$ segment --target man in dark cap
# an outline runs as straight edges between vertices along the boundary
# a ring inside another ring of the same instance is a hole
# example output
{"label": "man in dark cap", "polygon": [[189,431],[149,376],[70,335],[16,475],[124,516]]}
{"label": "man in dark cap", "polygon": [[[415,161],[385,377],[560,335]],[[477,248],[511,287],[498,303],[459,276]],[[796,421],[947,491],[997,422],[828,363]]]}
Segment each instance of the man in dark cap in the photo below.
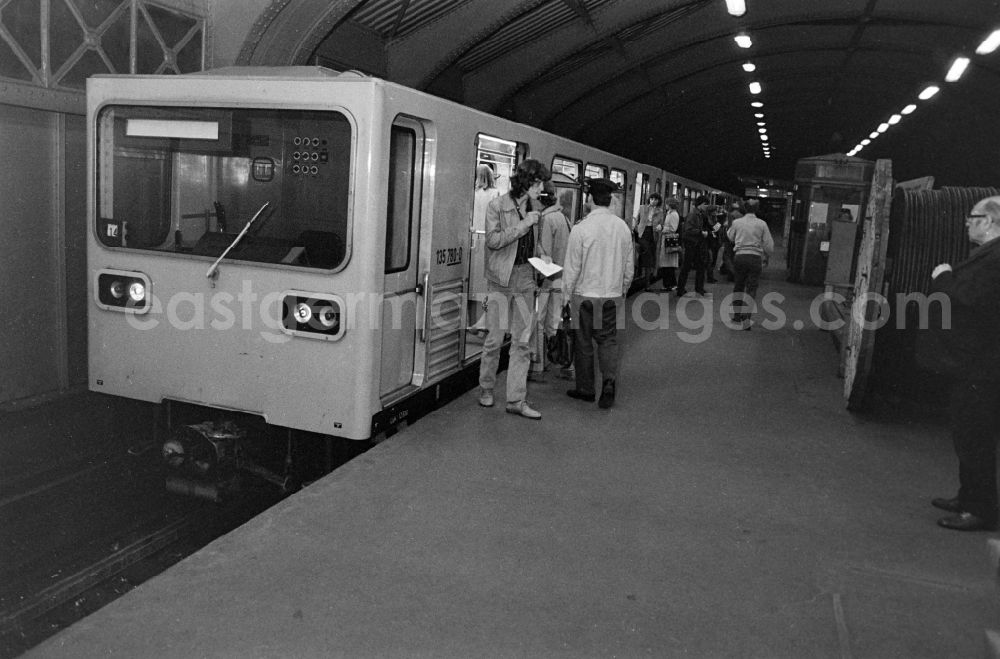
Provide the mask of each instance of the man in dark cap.
{"label": "man in dark cap", "polygon": [[617,338],[618,319],[623,312],[625,296],[633,278],[634,262],[632,235],[628,223],[609,209],[613,193],[619,191],[618,185],[607,179],[594,179],[587,182],[591,211],[570,232],[563,275],[563,301],[570,304],[573,322],[577,332],[575,347],[576,388],[566,392],[571,398],[591,402],[595,401],[594,344],[597,343],[597,357],[601,373],[601,391],[599,406],[605,409],[611,407],[615,401],[619,353]]}
{"label": "man in dark cap", "polygon": [[695,293],[703,297],[712,297],[705,289],[706,271],[709,263],[708,248],[708,240],[712,227],[708,217],[708,212],[712,209],[706,196],[700,195],[696,199],[681,228],[681,237],[684,248],[684,255],[679,275],[676,294],[679,298],[687,294],[686,286],[688,278],[688,274],[691,270],[695,270]]}

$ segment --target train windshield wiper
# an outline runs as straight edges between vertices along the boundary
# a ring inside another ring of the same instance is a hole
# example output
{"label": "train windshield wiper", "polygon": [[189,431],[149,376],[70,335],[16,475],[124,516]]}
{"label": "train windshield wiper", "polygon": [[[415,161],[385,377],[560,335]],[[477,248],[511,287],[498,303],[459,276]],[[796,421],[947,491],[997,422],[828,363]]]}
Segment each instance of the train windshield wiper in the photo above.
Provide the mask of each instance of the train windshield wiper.
{"label": "train windshield wiper", "polygon": [[231,243],[216,260],[208,270],[206,274],[207,278],[211,279],[215,276],[219,264],[226,256],[242,239],[256,220],[271,203],[267,200],[253,216]]}

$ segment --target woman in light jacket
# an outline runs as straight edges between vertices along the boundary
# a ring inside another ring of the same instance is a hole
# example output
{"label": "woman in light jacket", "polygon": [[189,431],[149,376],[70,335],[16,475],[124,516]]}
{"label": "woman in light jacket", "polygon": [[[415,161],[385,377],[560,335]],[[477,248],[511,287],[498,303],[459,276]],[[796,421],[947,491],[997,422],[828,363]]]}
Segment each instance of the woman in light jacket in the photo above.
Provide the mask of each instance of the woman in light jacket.
{"label": "woman in light jacket", "polygon": [[667,247],[668,237],[678,236],[680,221],[678,210],[679,202],[676,198],[672,197],[666,200],[666,212],[656,234],[656,240],[657,248],[656,261],[658,277],[663,283],[663,292],[668,292],[676,288],[676,270],[679,266],[682,251],[680,247]]}

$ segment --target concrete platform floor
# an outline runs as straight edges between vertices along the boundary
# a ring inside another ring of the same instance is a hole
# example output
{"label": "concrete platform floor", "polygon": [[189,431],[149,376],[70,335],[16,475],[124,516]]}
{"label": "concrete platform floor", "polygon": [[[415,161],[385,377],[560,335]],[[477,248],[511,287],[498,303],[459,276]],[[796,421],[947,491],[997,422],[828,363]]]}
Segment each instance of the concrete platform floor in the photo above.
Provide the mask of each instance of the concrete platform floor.
{"label": "concrete platform floor", "polygon": [[[529,398],[545,415],[537,422],[476,405],[475,391],[441,409],[168,571],[28,653],[34,657],[982,657],[985,629],[1000,626],[986,540],[991,535],[938,529],[930,497],[954,495],[957,468],[945,427],[929,421],[857,417],[845,411],[832,341],[808,320],[815,289],[787,284],[776,267],[760,290],[781,293],[786,321],[780,328],[737,332],[721,326],[718,307],[729,285],[714,285],[713,328],[694,320],[696,300],[685,301],[689,330],[677,322],[678,301],[669,298],[670,329],[644,330],[632,322],[626,331],[618,403],[608,411],[567,398],[565,380],[529,385]],[[637,295],[649,316],[659,300]]]}

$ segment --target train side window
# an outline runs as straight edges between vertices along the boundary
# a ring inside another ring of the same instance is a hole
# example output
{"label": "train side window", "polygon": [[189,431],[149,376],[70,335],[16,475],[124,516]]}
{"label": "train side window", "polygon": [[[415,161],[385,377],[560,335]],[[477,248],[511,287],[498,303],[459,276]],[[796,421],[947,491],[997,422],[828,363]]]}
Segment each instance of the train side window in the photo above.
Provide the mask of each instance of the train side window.
{"label": "train side window", "polygon": [[579,181],[583,167],[582,162],[558,156],[555,156],[552,161],[551,171],[553,175],[559,173],[575,181]]}
{"label": "train side window", "polygon": [[405,271],[409,266],[410,246],[412,238],[412,231],[414,204],[414,187],[416,183],[417,155],[417,135],[414,129],[394,124],[391,129],[387,205],[387,217],[385,253],[385,273]]}
{"label": "train side window", "polygon": [[589,179],[599,179],[608,177],[608,170],[607,166],[599,165],[600,164],[587,163],[585,170],[585,177]]}
{"label": "train side window", "polygon": [[627,173],[623,170],[612,168],[610,175],[610,180],[618,185],[623,191],[627,189]]}

